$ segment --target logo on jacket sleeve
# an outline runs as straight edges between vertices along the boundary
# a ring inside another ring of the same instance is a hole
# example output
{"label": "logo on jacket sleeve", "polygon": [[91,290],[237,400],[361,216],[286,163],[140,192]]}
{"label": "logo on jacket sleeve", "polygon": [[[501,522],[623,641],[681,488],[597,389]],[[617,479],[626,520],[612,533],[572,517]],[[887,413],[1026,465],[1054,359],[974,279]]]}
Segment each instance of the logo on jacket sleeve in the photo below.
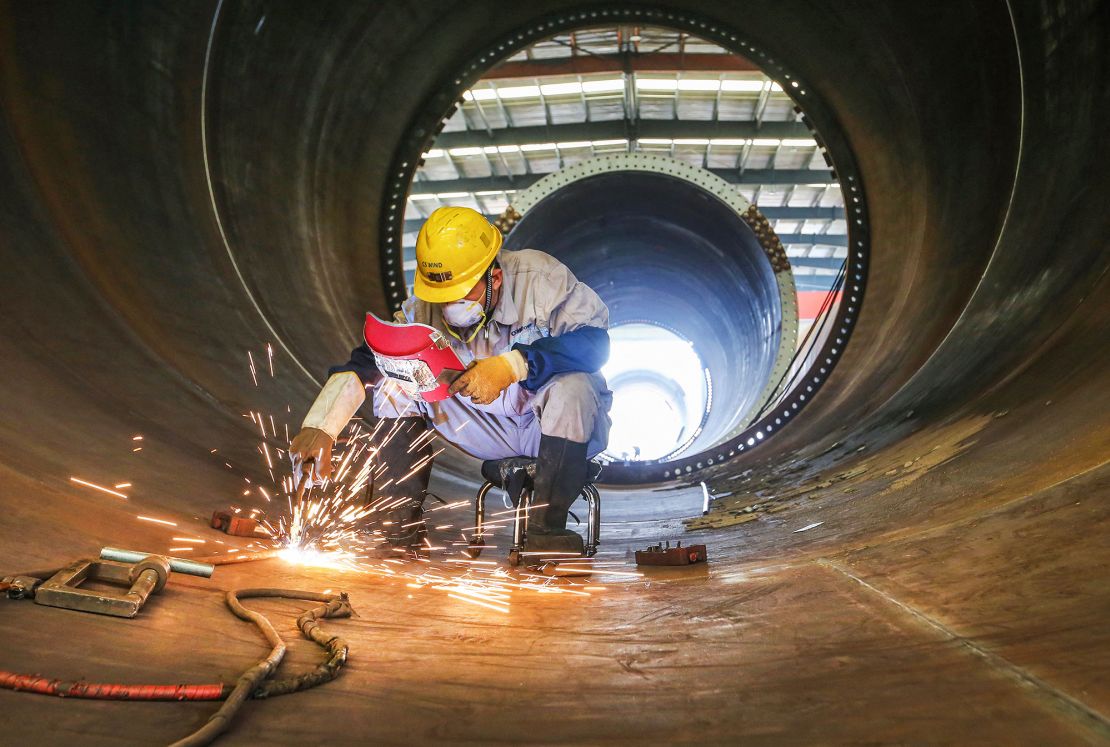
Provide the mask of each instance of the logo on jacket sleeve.
{"label": "logo on jacket sleeve", "polygon": [[537,322],[533,322],[526,325],[510,330],[510,349],[513,345],[520,344],[527,345],[532,343],[541,338],[550,336],[550,330],[545,326],[540,326]]}

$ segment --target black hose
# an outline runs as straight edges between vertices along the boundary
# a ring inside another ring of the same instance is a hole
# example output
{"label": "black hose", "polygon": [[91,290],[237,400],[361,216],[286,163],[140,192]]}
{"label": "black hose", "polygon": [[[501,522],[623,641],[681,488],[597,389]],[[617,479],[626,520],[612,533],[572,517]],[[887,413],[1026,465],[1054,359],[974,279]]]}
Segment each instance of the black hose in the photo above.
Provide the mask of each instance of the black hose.
{"label": "black hose", "polygon": [[345,639],[325,633],[317,622],[320,618],[349,617],[353,612],[345,594],[338,597],[334,597],[323,606],[306,611],[297,621],[298,627],[304,636],[315,642],[328,652],[328,657],[311,672],[294,677],[264,681],[252,696],[258,699],[287,694],[311,688],[332,680],[338,676],[340,668],[346,663],[349,647]]}
{"label": "black hose", "polygon": [[[225,600],[232,612],[242,619],[254,623],[262,632],[272,647],[270,655],[243,673],[226,701],[201,729],[174,743],[170,747],[198,747],[209,744],[228,729],[234,716],[249,698],[285,694],[312,687],[335,678],[347,658],[348,646],[342,638],[328,635],[321,630],[317,622],[319,618],[348,617],[354,613],[346,594],[332,595],[294,590],[260,588],[227,592]],[[286,652],[286,646],[274,628],[263,615],[245,608],[239,598],[259,598],[263,597],[300,599],[323,602],[323,606],[308,611],[298,618],[298,626],[306,637],[324,647],[329,653],[327,660],[310,673],[296,677],[265,683],[280,664]]]}
{"label": "black hose", "polygon": [[[273,648],[268,656],[242,674],[218,711],[196,732],[174,743],[170,747],[197,747],[209,744],[228,729],[233,718],[249,698],[264,698],[292,693],[314,687],[336,678],[347,659],[349,647],[345,639],[326,633],[317,622],[321,619],[350,617],[354,612],[345,593],[337,595],[286,589],[260,588],[229,591],[224,600],[235,615],[256,625]],[[266,617],[243,606],[240,599],[265,597],[316,601],[324,604],[305,612],[297,619],[297,626],[305,637],[321,646],[327,653],[325,660],[312,671],[298,676],[272,680],[268,679],[283,661],[286,645]],[[62,569],[52,569],[11,574],[11,577],[48,579]]]}

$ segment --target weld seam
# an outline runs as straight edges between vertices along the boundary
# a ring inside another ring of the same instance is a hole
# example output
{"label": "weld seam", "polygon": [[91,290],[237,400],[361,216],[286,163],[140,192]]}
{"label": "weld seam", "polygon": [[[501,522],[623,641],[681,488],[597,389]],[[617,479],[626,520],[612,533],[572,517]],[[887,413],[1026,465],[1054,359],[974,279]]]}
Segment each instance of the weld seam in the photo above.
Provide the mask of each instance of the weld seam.
{"label": "weld seam", "polygon": [[822,558],[816,561],[818,565],[829,568],[854,581],[926,626],[938,632],[946,638],[957,643],[982,660],[994,670],[1039,695],[1057,710],[1070,717],[1102,739],[1110,739],[1110,719],[1081,701],[1050,685],[1026,670],[974,640],[960,635],[942,623],[864,580],[837,562]]}

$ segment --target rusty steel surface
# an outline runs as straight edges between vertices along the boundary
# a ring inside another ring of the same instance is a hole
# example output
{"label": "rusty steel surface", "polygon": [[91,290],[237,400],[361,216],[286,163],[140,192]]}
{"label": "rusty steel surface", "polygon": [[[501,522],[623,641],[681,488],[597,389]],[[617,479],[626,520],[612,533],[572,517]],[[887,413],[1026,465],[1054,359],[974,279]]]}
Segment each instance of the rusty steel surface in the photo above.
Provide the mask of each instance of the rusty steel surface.
{"label": "rusty steel surface", "polygon": [[[841,361],[806,411],[758,449],[699,474],[717,498],[703,517],[701,488],[677,484],[605,491],[602,550],[619,560],[666,538],[706,544],[713,563],[594,581],[606,589],[580,599],[550,594],[514,602],[508,616],[356,573],[302,569],[273,559],[221,567],[209,582],[177,575],[129,622],[1,599],[2,669],[101,682],[214,681],[233,676],[259,659],[258,634],[222,609],[225,591],[252,586],[346,590],[361,616],[329,625],[350,644],[350,663],[336,681],[289,698],[248,703],[222,744],[309,743],[325,731],[335,744],[578,742],[1110,744],[1110,464],[1110,251],[1110,176],[1104,122],[1110,111],[1110,6],[1096,2],[702,2],[673,3],[748,35],[813,84],[849,141],[866,188],[872,248],[865,302]],[[376,250],[390,162],[416,113],[472,51],[571,4],[541,0],[530,3],[264,3],[8,4],[0,17],[0,299],[0,575],[60,564],[112,544],[169,553],[180,532],[233,544],[240,541],[206,527],[209,515],[267,479],[254,412],[277,413],[296,426],[330,366],[354,345],[364,311],[385,314],[389,297]],[[0,691],[11,744],[168,743],[205,723],[211,704],[75,702]],[[478,470],[455,456],[436,474],[434,489],[455,500],[473,496]],[[315,667],[319,653],[286,623],[287,666]],[[252,607],[285,621],[305,612],[298,604],[264,599]],[[129,483],[125,498],[73,484],[71,476],[107,487]],[[247,365],[264,361],[271,343],[276,377]]]}

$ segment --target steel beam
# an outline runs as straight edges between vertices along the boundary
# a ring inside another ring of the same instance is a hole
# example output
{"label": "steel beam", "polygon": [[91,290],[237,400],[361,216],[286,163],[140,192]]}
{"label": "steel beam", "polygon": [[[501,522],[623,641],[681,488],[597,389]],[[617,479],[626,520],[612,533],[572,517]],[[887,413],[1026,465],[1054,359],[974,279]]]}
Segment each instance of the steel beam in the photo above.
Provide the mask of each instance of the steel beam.
{"label": "steel beam", "polygon": [[777,121],[758,123],[754,121],[714,121],[638,119],[633,131],[624,119],[612,120],[563,124],[499,128],[490,130],[462,130],[439,133],[435,141],[435,148],[480,147],[494,145],[516,145],[537,143],[619,139],[628,137],[631,130],[639,138],[780,138],[797,139],[810,138],[814,135],[803,122]]}
{"label": "steel beam", "polygon": [[502,63],[483,75],[483,79],[531,78],[547,76],[586,75],[609,72],[622,74],[626,69],[635,72],[758,72],[759,68],[746,58],[732,54],[698,54],[652,53],[648,54],[592,54],[543,59],[516,60]]}
{"label": "steel beam", "polygon": [[[773,220],[781,219],[790,220],[835,220],[844,218],[844,209],[837,207],[764,207],[759,209],[766,218]],[[416,233],[424,223],[424,219],[409,219],[404,221],[404,233]],[[499,216],[487,213],[486,217],[491,221],[496,220]],[[834,243],[834,245],[845,245],[842,243]],[[836,235],[828,237],[835,239]]]}
{"label": "steel beam", "polygon": [[[546,175],[541,173],[442,180],[427,180],[413,183],[409,195],[415,195],[518,191],[528,187]],[[830,183],[835,180],[833,172],[823,170],[793,169],[749,169],[742,173],[729,169],[710,168],[709,171],[734,184],[795,184]]]}

